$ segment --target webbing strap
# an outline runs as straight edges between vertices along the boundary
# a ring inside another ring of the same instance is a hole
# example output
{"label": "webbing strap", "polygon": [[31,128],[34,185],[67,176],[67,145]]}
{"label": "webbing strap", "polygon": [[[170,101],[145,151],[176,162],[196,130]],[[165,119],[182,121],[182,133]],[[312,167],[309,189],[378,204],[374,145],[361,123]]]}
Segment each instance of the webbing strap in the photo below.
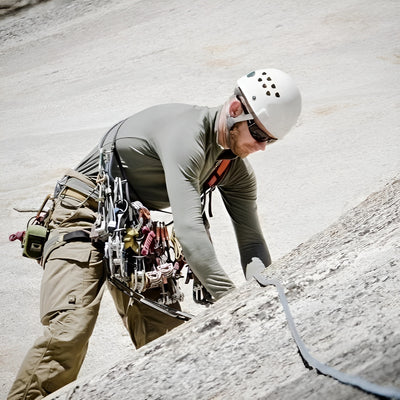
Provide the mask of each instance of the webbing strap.
{"label": "webbing strap", "polygon": [[220,159],[215,167],[203,185],[202,202],[204,208],[206,200],[206,195],[209,194],[209,208],[208,213],[211,218],[212,216],[212,206],[211,208],[212,200],[212,193],[215,188],[218,184],[224,177],[227,173],[231,165],[232,159]]}
{"label": "webbing strap", "polygon": [[271,285],[276,286],[281,304],[284,310],[290,331],[295,341],[301,356],[306,367],[310,369],[315,368],[319,373],[333,378],[340,382],[357,388],[365,392],[386,398],[395,399],[400,399],[400,390],[390,387],[377,385],[366,380],[358,376],[344,373],[326,365],[320,362],[310,355],[308,350],[298,333],[286,299],[283,286],[276,279],[268,279],[264,276],[260,274],[255,274],[254,277],[259,284],[263,287]]}
{"label": "webbing strap", "polygon": [[227,167],[228,168],[231,161],[230,159],[222,159],[220,163],[214,170],[207,181],[206,182],[207,186],[212,188],[213,187],[220,181],[227,171]]}
{"label": "webbing strap", "polygon": [[[117,150],[117,137],[120,129],[126,120],[126,119],[115,125],[110,130],[106,135],[107,136],[111,130],[118,126],[115,133],[113,137],[112,146],[111,151],[112,149],[112,154],[115,158],[122,178],[125,182],[125,194],[129,203],[130,203],[130,192],[135,198],[135,200],[139,200],[142,204],[145,204],[140,197],[133,186],[129,181],[126,175],[120,156]],[[114,178],[111,173],[112,160],[111,158],[107,172],[113,182]],[[101,146],[103,145],[106,137],[104,137]],[[161,210],[155,210],[158,211],[164,212]]]}
{"label": "webbing strap", "polygon": [[92,189],[96,187],[96,184],[86,176],[83,174],[79,172],[72,169],[68,169],[65,171],[65,175],[71,177],[75,178],[83,182],[91,188],[93,188]]}
{"label": "webbing strap", "polygon": [[186,321],[188,321],[194,317],[193,315],[185,312],[181,310],[170,307],[164,304],[162,304],[145,297],[144,295],[133,290],[119,281],[119,280],[109,276],[108,279],[110,283],[127,295],[134,301],[140,302],[149,307],[172,317]]}
{"label": "webbing strap", "polygon": [[91,241],[90,234],[87,232],[83,230],[77,230],[79,231],[75,231],[65,234],[64,233],[63,239],[65,242],[78,241],[82,241],[87,242]]}

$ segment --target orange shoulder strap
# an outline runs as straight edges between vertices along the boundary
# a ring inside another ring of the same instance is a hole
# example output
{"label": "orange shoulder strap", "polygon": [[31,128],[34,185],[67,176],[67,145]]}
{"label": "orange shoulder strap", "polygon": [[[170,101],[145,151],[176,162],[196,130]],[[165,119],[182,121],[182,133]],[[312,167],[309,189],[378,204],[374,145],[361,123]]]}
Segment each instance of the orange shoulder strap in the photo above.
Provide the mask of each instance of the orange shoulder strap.
{"label": "orange shoulder strap", "polygon": [[206,190],[210,188],[214,188],[222,179],[228,171],[230,165],[232,160],[230,159],[223,159],[218,162],[216,166],[206,181],[204,189]]}

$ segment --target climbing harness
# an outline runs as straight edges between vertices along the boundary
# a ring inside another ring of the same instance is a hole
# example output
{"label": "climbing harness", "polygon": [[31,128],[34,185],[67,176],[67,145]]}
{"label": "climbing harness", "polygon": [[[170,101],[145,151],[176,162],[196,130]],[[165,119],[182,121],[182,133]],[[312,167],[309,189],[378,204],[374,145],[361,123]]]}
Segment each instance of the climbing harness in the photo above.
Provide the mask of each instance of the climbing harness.
{"label": "climbing harness", "polygon": [[[170,232],[165,222],[153,221],[150,212],[144,205],[137,193],[129,183],[116,148],[116,140],[119,129],[125,121],[121,121],[110,129],[104,137],[99,146],[99,154],[98,175],[95,183],[77,171],[69,170],[64,177],[57,183],[52,201],[62,195],[80,200],[80,205],[85,205],[93,210],[97,210],[97,216],[90,233],[82,230],[73,231],[64,235],[62,240],[66,242],[77,241],[91,241],[93,245],[103,251],[105,268],[109,282],[129,296],[132,301],[139,301],[168,314],[186,320],[191,319],[191,315],[174,309],[170,306],[183,300],[184,296],[178,281],[183,277],[182,270],[187,267],[186,284],[193,280],[193,300],[197,303],[208,305],[213,303],[214,299],[191,270],[186,262],[182,249],[173,229]],[[23,243],[27,243],[23,254],[39,260],[49,232],[40,219],[41,211],[39,212],[27,230],[28,236],[23,231],[10,236],[10,240],[20,239]],[[206,195],[210,196],[209,210],[211,217],[211,193],[227,172],[232,160],[222,157],[216,164],[203,187],[202,199],[203,211]],[[154,288],[160,289],[160,297],[155,301],[147,299],[143,293]],[[116,166],[120,169],[119,176],[113,176],[111,169]],[[114,129],[113,139],[105,146],[107,138]],[[24,237],[28,237],[32,240],[24,241]]]}
{"label": "climbing harness", "polygon": [[[103,147],[105,137],[101,143],[99,159],[99,171],[97,182],[99,199],[98,204],[98,217],[93,226],[90,236],[94,243],[104,242],[104,262],[109,282],[129,296],[132,301],[138,301],[167,314],[185,320],[189,319],[193,316],[168,306],[183,300],[183,294],[178,283],[182,277],[182,270],[186,265],[180,245],[173,230],[169,232],[165,222],[153,221],[150,212],[140,200],[131,201],[130,196],[134,191],[126,178],[116,147],[117,128],[110,150]],[[160,297],[155,301],[146,298],[143,293],[148,289],[160,288]],[[114,159],[118,164],[122,177],[112,177],[111,170]]]}
{"label": "climbing harness", "polygon": [[[185,283],[193,279],[193,300],[197,303],[208,305],[214,302],[212,296],[200,282],[187,264],[180,245],[173,230],[170,235],[166,223],[152,220],[150,212],[143,204],[133,187],[128,182],[119,155],[116,149],[116,140],[122,121],[109,131],[100,144],[99,171],[97,179],[99,198],[98,218],[93,227],[91,234],[92,240],[104,242],[105,263],[109,281],[120,290],[129,295],[132,300],[149,301],[142,293],[149,289],[159,288],[161,294],[156,304],[166,307],[183,300],[183,294],[178,283],[183,276],[182,271],[185,266],[188,270]],[[203,189],[203,198],[214,189],[226,173],[230,164],[230,160],[219,160]],[[120,170],[120,177],[113,177],[111,170],[114,159]],[[109,149],[104,144],[107,136],[114,128],[115,132]],[[190,319],[189,313],[182,317],[181,312],[178,317]],[[135,201],[131,201],[129,194],[133,194]]]}
{"label": "climbing harness", "polygon": [[307,348],[298,333],[285,295],[283,286],[276,279],[268,279],[260,273],[257,273],[253,276],[260,286],[264,287],[272,285],[276,287],[282,307],[283,307],[291,334],[296,343],[300,355],[306,368],[310,369],[314,369],[320,374],[331,377],[336,380],[344,384],[352,386],[361,390],[367,393],[370,393],[383,398],[396,399],[400,399],[400,390],[390,387],[377,385],[357,376],[344,373],[326,365],[320,362],[311,356]]}

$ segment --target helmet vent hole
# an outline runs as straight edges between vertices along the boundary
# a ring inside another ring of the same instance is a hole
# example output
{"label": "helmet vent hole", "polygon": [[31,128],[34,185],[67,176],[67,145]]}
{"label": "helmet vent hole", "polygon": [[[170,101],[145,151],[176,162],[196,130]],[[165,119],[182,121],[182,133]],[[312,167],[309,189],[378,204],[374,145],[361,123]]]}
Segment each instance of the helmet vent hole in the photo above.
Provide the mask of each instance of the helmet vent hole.
{"label": "helmet vent hole", "polygon": [[266,74],[265,70],[263,73],[262,71],[262,75],[266,75]]}
{"label": "helmet vent hole", "polygon": [[271,78],[269,77],[267,77],[267,81],[271,81]]}
{"label": "helmet vent hole", "polygon": [[271,94],[270,91],[267,91],[266,94],[268,96],[272,95]]}
{"label": "helmet vent hole", "polygon": [[276,88],[276,85],[274,84],[271,85],[272,88]]}
{"label": "helmet vent hole", "polygon": [[263,88],[267,88],[267,86],[264,82],[263,87]]}
{"label": "helmet vent hole", "polygon": [[256,100],[256,96],[252,96],[252,100],[255,101]]}
{"label": "helmet vent hole", "polygon": [[279,92],[277,92],[276,91],[275,96],[279,98],[280,96]]}

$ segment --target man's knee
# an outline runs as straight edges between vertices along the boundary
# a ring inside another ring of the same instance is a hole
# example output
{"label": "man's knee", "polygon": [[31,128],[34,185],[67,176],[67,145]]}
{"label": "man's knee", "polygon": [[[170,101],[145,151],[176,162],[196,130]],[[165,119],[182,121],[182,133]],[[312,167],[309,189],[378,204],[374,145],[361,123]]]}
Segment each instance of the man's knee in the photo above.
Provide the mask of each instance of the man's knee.
{"label": "man's knee", "polygon": [[48,324],[44,328],[44,334],[36,340],[33,346],[27,354],[9,394],[9,399],[39,399],[76,379],[87,351],[88,343],[96,319],[91,316],[85,318],[78,309],[54,312],[49,318]]}
{"label": "man's knee", "polygon": [[57,342],[60,349],[79,349],[87,343],[93,331],[97,317],[97,309],[95,313],[87,312],[87,309],[80,309],[76,309],[61,311],[55,313],[49,321],[48,328],[53,342]]}

